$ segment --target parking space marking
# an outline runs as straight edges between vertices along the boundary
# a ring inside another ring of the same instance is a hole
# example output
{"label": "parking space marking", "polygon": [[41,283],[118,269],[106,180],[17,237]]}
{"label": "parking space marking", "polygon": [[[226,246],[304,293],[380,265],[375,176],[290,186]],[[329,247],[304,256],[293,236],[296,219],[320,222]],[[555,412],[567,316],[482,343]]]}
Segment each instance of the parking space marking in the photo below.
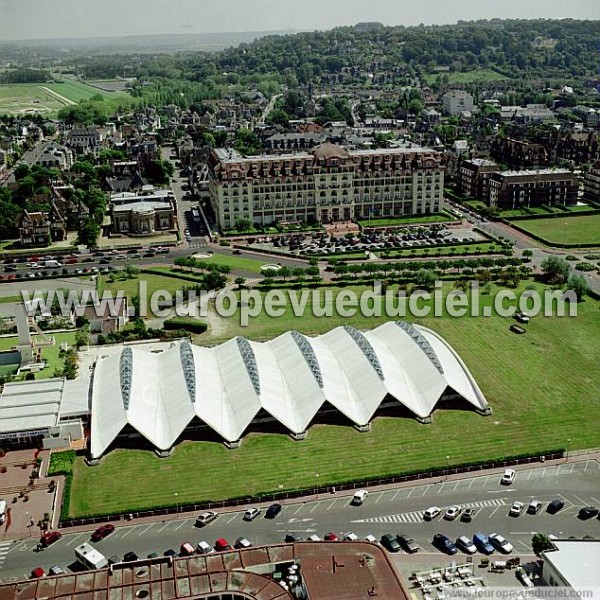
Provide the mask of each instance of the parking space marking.
{"label": "parking space marking", "polygon": [[489,516],[490,520],[494,515],[499,509],[500,507],[500,505],[495,508],[494,509]]}
{"label": "parking space marking", "polygon": [[232,521],[236,519],[238,515],[237,514],[233,514],[227,521],[227,524],[231,523]]}
{"label": "parking space marking", "polygon": [[456,491],[457,487],[458,488],[461,483],[461,481],[458,481],[454,488],[453,487],[453,491]]}
{"label": "parking space marking", "polygon": [[425,496],[427,492],[431,486],[432,485],[427,485],[424,490],[422,496]]}
{"label": "parking space marking", "polygon": [[590,497],[595,504],[600,504],[600,500],[597,499],[592,496],[590,496]]}
{"label": "parking space marking", "polygon": [[526,552],[530,552],[532,551],[531,546],[519,540],[515,540],[517,541],[513,543],[513,546],[516,542],[517,543],[524,547]]}
{"label": "parking space marking", "polygon": [[181,522],[175,529],[176,531],[180,529],[183,526],[189,523],[190,521],[190,519],[186,519],[182,521]]}
{"label": "parking space marking", "polygon": [[415,490],[417,488],[411,488],[411,489],[406,497],[407,499],[410,498],[410,497]]}
{"label": "parking space marking", "polygon": [[438,496],[440,494],[444,487],[446,483],[447,482],[443,482],[439,488],[437,494],[438,492]]}
{"label": "parking space marking", "polygon": [[166,528],[173,522],[171,521],[166,521],[157,531],[157,533],[159,533],[163,531]]}
{"label": "parking space marking", "polygon": [[473,484],[476,480],[475,478],[472,478],[468,487],[468,489],[472,489],[471,488]]}
{"label": "parking space marking", "polygon": [[73,544],[79,539],[86,534],[82,533],[80,533],[75,536],[69,539],[69,540],[66,545],[69,546]]}
{"label": "parking space marking", "polygon": [[326,510],[328,510],[328,511],[336,504],[337,500],[338,499],[334,500],[329,504],[329,505]]}
{"label": "parking space marking", "polygon": [[400,489],[396,490],[392,497],[390,501],[393,502],[396,498],[400,490],[398,490]]}
{"label": "parking space marking", "polygon": [[375,501],[375,503],[378,503],[384,495],[383,491],[382,493],[380,493]]}
{"label": "parking space marking", "polygon": [[303,504],[300,504],[298,508],[293,513],[294,515],[298,513],[299,512],[301,511],[304,506]]}
{"label": "parking space marking", "polygon": [[135,530],[139,528],[139,525],[135,525],[125,531],[121,537],[122,538],[124,538]]}
{"label": "parking space marking", "polygon": [[138,535],[141,536],[148,532],[153,527],[154,523],[150,523],[147,528],[140,532]]}
{"label": "parking space marking", "polygon": [[588,504],[578,496],[574,494],[573,497],[579,501],[582,506],[584,506]]}
{"label": "parking space marking", "polygon": [[316,502],[309,512],[311,512],[311,513],[320,505],[322,501],[317,501],[319,502]]}

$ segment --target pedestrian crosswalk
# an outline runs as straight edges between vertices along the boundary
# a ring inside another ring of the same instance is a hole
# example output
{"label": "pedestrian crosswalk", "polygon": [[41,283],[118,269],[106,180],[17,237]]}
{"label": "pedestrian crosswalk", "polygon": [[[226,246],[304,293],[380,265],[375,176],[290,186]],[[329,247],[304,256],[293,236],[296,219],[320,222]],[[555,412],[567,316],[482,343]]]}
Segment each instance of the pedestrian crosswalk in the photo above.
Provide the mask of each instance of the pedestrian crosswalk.
{"label": "pedestrian crosswalk", "polygon": [[[377,523],[418,523],[423,521],[423,510],[415,511],[384,516],[369,518],[352,522]],[[507,499],[499,498],[492,499],[469,503],[460,505],[464,508],[479,508],[505,505]],[[441,507],[443,512],[446,507]]]}
{"label": "pedestrian crosswalk", "polygon": [[0,567],[2,566],[9,551],[10,547],[13,543],[9,541],[10,542],[1,542],[0,545]]}

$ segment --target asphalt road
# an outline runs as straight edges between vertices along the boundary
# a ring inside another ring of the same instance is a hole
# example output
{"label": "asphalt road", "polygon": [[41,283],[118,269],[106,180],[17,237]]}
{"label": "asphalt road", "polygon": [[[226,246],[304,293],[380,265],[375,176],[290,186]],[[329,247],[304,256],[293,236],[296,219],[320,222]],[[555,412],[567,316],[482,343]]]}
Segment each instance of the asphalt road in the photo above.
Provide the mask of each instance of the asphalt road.
{"label": "asphalt road", "polygon": [[[238,536],[245,536],[255,545],[281,541],[287,532],[295,532],[304,538],[314,533],[322,537],[329,532],[341,533],[352,531],[362,538],[369,534],[379,537],[385,533],[405,533],[412,536],[424,552],[437,552],[430,542],[434,533],[444,533],[453,539],[463,534],[471,536],[477,531],[502,533],[515,546],[515,554],[531,553],[530,543],[532,534],[538,531],[563,537],[592,535],[600,537],[600,519],[581,521],[576,516],[579,508],[585,505],[600,506],[600,463],[591,460],[519,471],[513,485],[506,487],[500,486],[498,474],[371,492],[361,507],[350,506],[350,497],[324,495],[287,503],[278,517],[271,521],[260,516],[252,522],[243,521],[243,510],[222,513],[216,521],[201,530],[194,526],[195,514],[184,514],[168,520],[121,525],[111,536],[94,545],[106,556],[120,555],[132,550],[142,557],[152,552],[162,553],[169,548],[178,550],[182,542],[198,543],[202,539],[211,544],[223,536],[232,544]],[[64,537],[43,552],[34,552],[37,538],[0,543],[0,579],[5,582],[14,577],[26,578],[34,567],[41,566],[47,570],[51,565],[74,568],[74,547],[89,539],[89,532],[65,533]],[[471,523],[445,521],[441,516],[431,522],[424,522],[422,516],[424,510],[433,504],[443,508],[452,504],[476,508],[476,513]],[[516,518],[507,516],[512,501],[519,500],[527,503],[534,498],[546,503],[557,497],[565,502],[565,507],[556,515],[548,515],[544,509],[536,515],[523,515]]]}

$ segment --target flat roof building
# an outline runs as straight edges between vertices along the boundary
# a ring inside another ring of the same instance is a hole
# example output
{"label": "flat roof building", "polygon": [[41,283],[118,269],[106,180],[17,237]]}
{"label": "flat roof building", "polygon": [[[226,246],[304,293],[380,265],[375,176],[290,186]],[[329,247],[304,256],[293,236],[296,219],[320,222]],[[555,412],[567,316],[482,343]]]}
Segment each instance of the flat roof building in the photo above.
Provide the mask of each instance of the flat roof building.
{"label": "flat roof building", "polygon": [[[589,593],[593,590],[596,594],[600,588],[600,540],[590,539],[588,540],[557,540],[552,542],[555,549],[546,551],[542,553],[543,566],[542,573],[544,580],[551,586],[569,587],[580,593]],[[583,595],[582,597],[592,597]]]}

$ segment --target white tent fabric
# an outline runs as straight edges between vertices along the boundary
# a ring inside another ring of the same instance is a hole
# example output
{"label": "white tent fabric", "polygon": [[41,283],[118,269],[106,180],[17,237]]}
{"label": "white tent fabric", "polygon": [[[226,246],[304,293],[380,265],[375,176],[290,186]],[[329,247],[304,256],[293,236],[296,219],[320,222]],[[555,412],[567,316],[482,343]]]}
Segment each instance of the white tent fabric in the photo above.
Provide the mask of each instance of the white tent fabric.
{"label": "white tent fabric", "polygon": [[128,423],[159,450],[169,450],[195,416],[229,442],[238,441],[262,408],[294,434],[303,433],[323,405],[327,401],[359,427],[368,424],[384,399],[390,395],[420,418],[428,417],[448,387],[481,411],[488,409],[487,401],[460,357],[438,334],[426,328],[401,322],[388,322],[371,331],[360,332],[350,327],[338,327],[323,335],[311,338],[295,332],[288,332],[268,342],[250,342],[240,336],[214,348],[194,346],[187,341],[175,343],[164,352],[149,352],[141,345],[124,347],[122,353],[98,360],[93,377],[91,417],[91,456],[98,459]]}

